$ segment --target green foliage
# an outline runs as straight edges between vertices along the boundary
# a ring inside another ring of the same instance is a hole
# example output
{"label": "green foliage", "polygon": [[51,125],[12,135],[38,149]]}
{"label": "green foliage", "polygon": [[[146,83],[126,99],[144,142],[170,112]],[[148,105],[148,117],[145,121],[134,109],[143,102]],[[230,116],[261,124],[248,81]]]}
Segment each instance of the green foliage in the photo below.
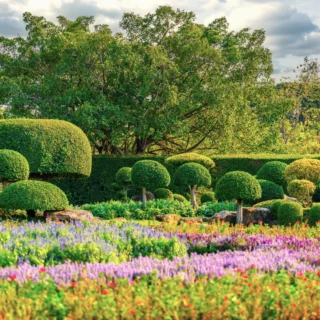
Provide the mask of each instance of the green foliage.
{"label": "green foliage", "polygon": [[312,226],[316,226],[320,221],[320,205],[315,205],[310,209],[309,214],[309,225]]}
{"label": "green foliage", "polygon": [[174,180],[175,184],[183,186],[204,186],[209,187],[211,184],[211,177],[209,171],[203,165],[196,163],[190,162],[182,165],[177,169],[175,173]]}
{"label": "green foliage", "polygon": [[219,181],[217,185],[215,191],[216,198],[220,201],[227,200],[249,200],[247,201],[255,200],[261,198],[261,188],[259,182],[252,176],[248,173],[240,171],[236,171],[225,174]]}
{"label": "green foliage", "polygon": [[199,207],[197,213],[200,216],[212,217],[214,214],[219,212],[227,210],[228,211],[236,211],[236,203],[232,202],[207,202]]}
{"label": "green foliage", "polygon": [[288,183],[289,182],[293,180],[308,180],[314,183],[316,183],[319,179],[320,181],[320,160],[314,159],[301,159],[295,161],[286,168],[285,173],[285,177]]}
{"label": "green foliage", "polygon": [[29,176],[29,166],[28,162],[24,156],[17,152],[12,150],[8,150],[4,149],[5,150],[0,150],[0,181],[12,181],[27,180]]}
{"label": "green foliage", "polygon": [[9,120],[0,120],[0,149],[9,149],[14,150],[22,154],[28,161],[31,175],[51,176],[62,176],[85,177],[90,175],[91,169],[92,158],[90,145],[87,138],[82,130],[70,123],[64,121],[52,120],[11,119]]}
{"label": "green foliage", "polygon": [[201,196],[201,203],[203,204],[207,202],[216,202],[215,195],[215,193],[213,192],[205,192],[207,193],[203,193]]}
{"label": "green foliage", "polygon": [[281,205],[285,203],[292,202],[294,202],[290,200],[286,200],[282,199],[284,200],[276,200],[271,204],[270,209],[272,216],[274,219],[278,219],[278,212]]}
{"label": "green foliage", "polygon": [[0,195],[0,209],[11,210],[9,209],[16,210],[18,209],[23,210],[38,210],[42,211],[51,210],[60,210],[64,209],[68,207],[68,200],[64,192],[56,186],[52,184],[47,182],[29,180],[27,181],[20,181],[9,185]]}
{"label": "green foliage", "polygon": [[316,188],[315,184],[310,181],[306,180],[292,180],[288,185],[288,192],[291,197],[295,197],[296,198],[301,202],[306,205],[310,205],[312,202],[312,196],[315,192]]}
{"label": "green foliage", "polygon": [[152,191],[157,188],[167,187],[170,183],[170,175],[167,170],[163,165],[156,161],[150,160],[141,160],[136,162],[132,168],[131,175],[132,183],[137,187],[141,188],[145,187],[148,190]]}
{"label": "green foliage", "polygon": [[320,181],[317,181],[315,185],[316,185],[316,189],[313,195],[312,200],[314,202],[320,202]]}
{"label": "green foliage", "polygon": [[93,204],[87,204],[82,206],[83,209],[91,211],[94,216],[109,220],[109,219],[118,218],[134,219],[143,220],[148,219],[152,220],[155,215],[160,214],[174,214],[185,217],[190,217],[195,215],[195,213],[191,206],[189,202],[183,201],[185,202],[168,200],[164,199],[159,199],[161,200],[148,201],[145,208],[142,206],[141,202],[135,202],[131,201],[127,203],[123,203],[118,201],[113,201],[101,203]]}
{"label": "green foliage", "polygon": [[173,194],[173,199],[177,201],[183,202],[187,202],[188,200],[183,196],[179,194]]}
{"label": "green foliage", "polygon": [[291,202],[286,202],[281,204],[278,210],[278,220],[280,225],[288,226],[289,224],[293,225],[298,221],[299,223],[302,219],[303,217],[303,209],[300,203],[289,201]]}
{"label": "green foliage", "polygon": [[174,199],[172,191],[166,188],[159,188],[155,190],[154,189],[153,195],[154,193],[155,199],[167,199],[172,200]]}
{"label": "green foliage", "polygon": [[122,168],[118,170],[116,174],[115,179],[117,183],[123,186],[127,186],[128,185],[132,182],[131,179],[131,173],[132,169],[129,167],[122,167]]}
{"label": "green foliage", "polygon": [[286,181],[284,177],[284,175],[287,165],[286,163],[279,161],[270,161],[265,164],[261,167],[257,173],[257,179],[271,181],[284,188],[286,187]]}
{"label": "green foliage", "polygon": [[284,192],[282,187],[273,182],[265,180],[258,180],[259,183],[262,191],[262,195],[259,201],[264,201],[276,199],[283,199],[284,197]]}

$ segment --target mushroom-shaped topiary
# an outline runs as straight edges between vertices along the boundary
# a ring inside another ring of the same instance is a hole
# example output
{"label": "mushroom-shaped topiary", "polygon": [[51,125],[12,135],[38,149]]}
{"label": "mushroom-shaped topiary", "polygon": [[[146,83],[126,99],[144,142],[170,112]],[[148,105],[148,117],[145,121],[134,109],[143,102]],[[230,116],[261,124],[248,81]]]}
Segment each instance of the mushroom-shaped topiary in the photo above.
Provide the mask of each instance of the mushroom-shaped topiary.
{"label": "mushroom-shaped topiary", "polygon": [[285,178],[287,182],[289,182],[293,180],[308,180],[314,183],[316,183],[320,178],[320,160],[312,159],[301,159],[293,162],[289,165],[287,167],[285,171]]}
{"label": "mushroom-shaped topiary", "polygon": [[121,167],[116,174],[116,183],[122,187],[124,192],[123,194],[124,200],[127,200],[127,192],[130,185],[132,183],[131,178],[131,174],[132,168],[128,167]]}
{"label": "mushroom-shaped topiary", "polygon": [[284,197],[284,192],[282,187],[273,182],[265,180],[258,180],[259,183],[261,187],[262,192],[261,199],[260,197],[259,201],[264,201],[276,199],[283,199]]}
{"label": "mushroom-shaped topiary", "polygon": [[280,186],[284,188],[286,187],[286,181],[284,175],[287,165],[286,163],[279,161],[271,161],[266,163],[259,169],[259,170],[257,174],[257,179],[265,180],[273,182]]}
{"label": "mushroom-shaped topiary", "polygon": [[147,199],[146,198],[146,193],[147,189],[153,191],[154,189],[167,187],[170,183],[170,175],[167,170],[163,165],[158,162],[151,160],[141,160],[136,162],[132,168],[131,175],[132,183],[137,187],[142,188],[142,195],[143,205],[145,208]]}
{"label": "mushroom-shaped topiary", "polygon": [[200,200],[201,198],[201,204],[203,204],[207,202],[216,202],[215,193],[213,192],[207,192],[202,194]]}
{"label": "mushroom-shaped topiary", "polygon": [[7,210],[26,210],[29,215],[34,215],[37,210],[41,211],[64,210],[68,205],[68,200],[64,192],[59,188],[51,183],[40,181],[27,180],[25,181],[20,181],[9,185],[0,195],[0,208]]}
{"label": "mushroom-shaped topiary", "polygon": [[302,204],[306,206],[310,206],[312,203],[312,197],[316,189],[316,185],[310,181],[306,180],[292,180],[288,185],[288,192],[291,197],[294,197],[298,199]]}
{"label": "mushroom-shaped topiary", "polygon": [[16,151],[3,149],[4,150],[0,150],[0,181],[2,181],[2,189],[4,190],[9,182],[15,182],[21,180],[27,180],[29,176],[29,166],[28,162],[25,157]]}
{"label": "mushroom-shaped topiary", "polygon": [[194,209],[197,209],[196,193],[197,187],[203,186],[208,188],[211,184],[211,176],[207,168],[200,164],[190,162],[192,163],[186,163],[180,166],[175,173],[174,180],[177,185],[189,186],[191,194],[191,202]]}
{"label": "mushroom-shaped topiary", "polygon": [[157,189],[153,192],[155,197],[155,199],[166,199],[173,200],[173,195],[172,191],[166,188],[159,188]]}
{"label": "mushroom-shaped topiary", "polygon": [[261,198],[262,191],[259,183],[253,176],[248,173],[240,171],[235,171],[225,174],[218,182],[215,191],[215,195],[217,200],[221,201],[228,200],[237,200],[237,223],[242,223],[243,219],[243,200],[252,201]]}

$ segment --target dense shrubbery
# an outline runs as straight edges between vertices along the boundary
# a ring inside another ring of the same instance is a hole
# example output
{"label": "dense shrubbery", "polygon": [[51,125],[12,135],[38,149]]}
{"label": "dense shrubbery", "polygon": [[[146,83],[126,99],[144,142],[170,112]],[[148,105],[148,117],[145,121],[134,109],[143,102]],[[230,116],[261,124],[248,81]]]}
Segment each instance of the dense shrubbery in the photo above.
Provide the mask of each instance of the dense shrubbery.
{"label": "dense shrubbery", "polygon": [[202,194],[200,200],[201,198],[201,203],[203,204],[207,202],[216,202],[215,193],[213,192],[206,192]]}
{"label": "dense shrubbery", "polygon": [[315,205],[310,209],[309,213],[309,217],[308,218],[310,226],[316,226],[320,221],[320,205]]}
{"label": "dense shrubbery", "polygon": [[293,225],[298,221],[299,222],[302,220],[303,216],[303,209],[301,205],[301,204],[294,202],[290,201],[292,202],[285,202],[281,204],[280,205],[277,213],[279,224],[284,226]]}
{"label": "dense shrubbery", "polygon": [[156,199],[166,199],[173,200],[174,197],[172,191],[168,190],[170,189],[164,188],[159,188],[157,189],[153,192]]}
{"label": "dense shrubbery", "polygon": [[188,200],[183,196],[179,194],[173,194],[173,199],[177,201],[183,202],[187,202]]}
{"label": "dense shrubbery", "polygon": [[271,181],[278,185],[283,187],[284,189],[286,186],[286,181],[284,175],[287,165],[286,163],[279,161],[270,161],[265,164],[261,167],[257,173],[257,179],[266,180]]}

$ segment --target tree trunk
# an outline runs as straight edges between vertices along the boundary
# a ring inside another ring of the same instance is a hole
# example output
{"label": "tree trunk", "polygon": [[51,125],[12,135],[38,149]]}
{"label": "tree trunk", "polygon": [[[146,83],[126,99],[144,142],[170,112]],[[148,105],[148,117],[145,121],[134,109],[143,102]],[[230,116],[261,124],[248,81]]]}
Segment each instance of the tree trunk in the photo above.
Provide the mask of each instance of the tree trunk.
{"label": "tree trunk", "polygon": [[142,198],[143,206],[145,209],[147,200],[146,193],[146,189],[144,186],[142,189]]}
{"label": "tree trunk", "polygon": [[2,190],[3,192],[8,185],[8,182],[6,181],[2,181]]}
{"label": "tree trunk", "polygon": [[198,209],[198,207],[196,199],[196,190],[197,186],[195,185],[194,185],[190,187],[191,195],[191,201],[193,209],[196,210]]}
{"label": "tree trunk", "polygon": [[242,224],[243,222],[243,201],[244,200],[240,199],[238,200],[237,201],[237,224]]}

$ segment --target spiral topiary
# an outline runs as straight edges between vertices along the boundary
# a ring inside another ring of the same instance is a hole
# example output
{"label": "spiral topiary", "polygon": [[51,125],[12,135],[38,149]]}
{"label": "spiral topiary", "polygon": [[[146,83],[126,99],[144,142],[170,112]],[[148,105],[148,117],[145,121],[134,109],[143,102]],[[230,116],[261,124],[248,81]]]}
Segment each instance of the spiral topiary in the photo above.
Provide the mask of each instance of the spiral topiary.
{"label": "spiral topiary", "polygon": [[175,173],[174,180],[177,185],[189,186],[191,193],[191,202],[194,209],[197,209],[196,193],[197,187],[203,186],[208,188],[211,184],[211,176],[207,168],[200,164],[189,162],[191,163],[186,163],[180,166]]}
{"label": "spiral topiary", "polygon": [[279,161],[272,161],[265,163],[259,170],[257,174],[257,179],[261,180],[265,180],[273,182],[280,186],[284,188],[286,187],[286,180],[284,176],[285,171],[287,167],[287,164],[283,162]]}
{"label": "spiral topiary", "polygon": [[306,180],[292,180],[288,185],[288,192],[291,197],[295,197],[296,198],[302,203],[306,206],[310,206],[312,203],[312,197],[316,189],[316,185],[310,181]]}
{"label": "spiral topiary", "polygon": [[297,221],[301,221],[303,217],[303,209],[301,205],[299,203],[291,201],[287,201],[283,203],[279,206],[279,207],[277,215],[278,217],[278,221],[280,225],[288,226],[289,225],[294,225]]}
{"label": "spiral topiary", "polygon": [[215,193],[213,192],[207,192],[202,194],[200,200],[201,198],[201,204],[203,204],[207,202],[216,202]]}
{"label": "spiral topiary", "polygon": [[28,162],[25,157],[16,151],[3,149],[4,150],[0,150],[0,181],[2,181],[3,189],[4,190],[8,182],[13,182],[21,180],[27,180],[29,176],[29,166]]}
{"label": "spiral topiary", "polygon": [[320,160],[312,159],[300,159],[293,162],[289,165],[287,167],[285,171],[285,178],[287,182],[289,182],[293,180],[308,180],[314,183],[316,183],[319,179],[320,181]]}
{"label": "spiral topiary", "polygon": [[0,208],[6,210],[26,210],[30,214],[34,214],[38,210],[42,211],[61,210],[65,209],[68,205],[68,200],[64,192],[59,188],[51,183],[40,181],[27,180],[25,181],[20,181],[9,185],[0,195]]}
{"label": "spiral topiary", "polygon": [[320,221],[320,205],[315,205],[310,209],[309,214],[309,225],[312,226],[316,226]]}
{"label": "spiral topiary", "polygon": [[219,180],[216,187],[215,192],[216,199],[220,201],[231,200],[237,200],[237,223],[242,223],[243,219],[243,212],[242,208],[243,204],[243,200],[250,201],[255,200],[261,198],[262,192],[259,182],[250,174],[242,171],[234,171],[226,174]]}

